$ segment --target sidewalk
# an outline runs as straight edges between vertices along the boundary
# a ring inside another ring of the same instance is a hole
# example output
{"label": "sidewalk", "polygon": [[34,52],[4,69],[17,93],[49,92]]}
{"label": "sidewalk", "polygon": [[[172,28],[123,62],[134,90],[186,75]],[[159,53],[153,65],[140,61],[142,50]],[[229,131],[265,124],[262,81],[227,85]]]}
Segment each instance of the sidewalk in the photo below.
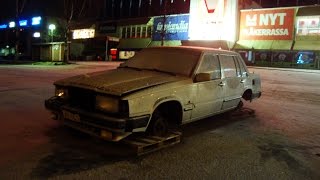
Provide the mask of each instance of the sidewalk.
{"label": "sidewalk", "polygon": [[73,64],[86,65],[93,65],[98,66],[96,65],[112,66],[117,66],[122,63],[124,62],[122,61],[71,61],[69,62]]}
{"label": "sidewalk", "polygon": [[[86,65],[99,66],[119,66],[124,61],[69,61],[70,64]],[[312,69],[304,69],[286,68],[267,67],[255,66],[247,66],[248,68],[255,69],[265,69],[269,70],[288,71],[300,72],[311,73],[319,73],[320,75],[320,70]],[[19,65],[28,64],[39,63],[39,61],[21,60],[14,61],[12,60],[6,60],[0,59],[0,66],[1,64],[12,65]],[[42,62],[45,64],[46,64],[46,62]]]}
{"label": "sidewalk", "polygon": [[[64,65],[60,63],[64,63],[61,61],[41,61],[23,60],[8,60],[0,59],[0,66],[1,64],[8,65],[33,65],[31,64],[39,65],[43,64],[44,65]],[[101,65],[108,66],[118,66],[119,64],[123,62],[124,61],[69,61],[70,64],[88,65],[92,65],[97,66]],[[56,63],[58,64],[55,64]]]}
{"label": "sidewalk", "polygon": [[248,68],[255,69],[264,69],[271,70],[286,71],[300,72],[309,73],[319,73],[320,75],[320,70],[312,69],[304,69],[288,68],[284,68],[268,67],[252,66],[248,66]]}
{"label": "sidewalk", "polygon": [[36,61],[26,60],[12,60],[0,59],[0,64],[5,64],[9,65],[13,64],[11,65],[27,64],[31,64],[35,62]]}

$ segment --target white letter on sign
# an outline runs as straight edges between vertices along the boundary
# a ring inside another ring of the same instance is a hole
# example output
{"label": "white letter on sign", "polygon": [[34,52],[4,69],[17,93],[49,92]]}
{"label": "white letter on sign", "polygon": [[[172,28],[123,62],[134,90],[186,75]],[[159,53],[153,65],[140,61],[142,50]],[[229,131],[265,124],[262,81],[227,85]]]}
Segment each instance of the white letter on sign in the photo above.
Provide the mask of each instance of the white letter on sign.
{"label": "white letter on sign", "polygon": [[286,13],[277,13],[280,18],[279,25],[283,25],[284,23],[284,18],[286,15]]}
{"label": "white letter on sign", "polygon": [[270,19],[271,21],[271,25],[275,25],[276,20],[277,18],[277,14],[269,14]]}
{"label": "white letter on sign", "polygon": [[246,15],[246,26],[256,26],[257,24],[257,15],[253,15],[252,19],[250,16],[251,15]]}

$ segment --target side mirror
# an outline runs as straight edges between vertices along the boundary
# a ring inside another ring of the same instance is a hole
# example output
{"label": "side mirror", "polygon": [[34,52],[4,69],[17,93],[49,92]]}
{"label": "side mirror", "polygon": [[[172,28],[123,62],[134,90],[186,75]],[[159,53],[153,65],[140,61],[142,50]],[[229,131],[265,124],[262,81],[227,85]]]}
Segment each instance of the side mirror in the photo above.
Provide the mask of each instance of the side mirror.
{"label": "side mirror", "polygon": [[198,73],[200,74],[196,74],[195,78],[195,82],[199,82],[210,81],[211,79],[211,73]]}

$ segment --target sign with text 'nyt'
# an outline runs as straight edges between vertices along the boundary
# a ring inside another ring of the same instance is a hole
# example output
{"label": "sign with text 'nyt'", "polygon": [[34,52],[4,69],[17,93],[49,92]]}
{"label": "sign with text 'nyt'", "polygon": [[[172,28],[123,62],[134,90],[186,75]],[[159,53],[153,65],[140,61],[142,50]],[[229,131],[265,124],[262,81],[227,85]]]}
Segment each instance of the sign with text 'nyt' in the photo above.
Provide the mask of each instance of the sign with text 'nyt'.
{"label": "sign with text 'nyt'", "polygon": [[240,20],[240,35],[239,39],[244,40],[293,40],[294,20],[295,9],[291,8],[292,9],[286,8],[288,9],[281,9],[259,10],[249,10],[241,11]]}
{"label": "sign with text 'nyt'", "polygon": [[160,36],[164,35],[164,40],[187,40],[188,38],[189,21],[189,17],[188,13],[183,15],[167,15],[165,18],[164,16],[156,17],[154,19],[153,36],[153,40],[160,40],[163,38]]}

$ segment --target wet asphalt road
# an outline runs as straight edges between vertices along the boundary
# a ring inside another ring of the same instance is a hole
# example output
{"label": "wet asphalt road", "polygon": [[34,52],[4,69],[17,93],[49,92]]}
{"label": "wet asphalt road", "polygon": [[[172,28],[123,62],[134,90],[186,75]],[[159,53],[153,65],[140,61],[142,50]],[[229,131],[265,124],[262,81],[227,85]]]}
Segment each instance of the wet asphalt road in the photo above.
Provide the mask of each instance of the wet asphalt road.
{"label": "wet asphalt road", "polygon": [[269,69],[249,68],[262,76],[263,94],[259,100],[245,103],[246,109],[241,113],[231,115],[225,114],[205,119],[182,127],[183,137],[181,143],[172,147],[140,157],[132,156],[132,150],[126,146],[101,141],[70,129],[62,127],[56,122],[50,119],[50,114],[43,108],[43,101],[53,94],[52,82],[57,79],[72,75],[106,69],[114,68],[114,65],[98,65],[40,66],[0,66],[0,142],[0,179],[320,179],[320,71],[289,71],[281,69]]}

